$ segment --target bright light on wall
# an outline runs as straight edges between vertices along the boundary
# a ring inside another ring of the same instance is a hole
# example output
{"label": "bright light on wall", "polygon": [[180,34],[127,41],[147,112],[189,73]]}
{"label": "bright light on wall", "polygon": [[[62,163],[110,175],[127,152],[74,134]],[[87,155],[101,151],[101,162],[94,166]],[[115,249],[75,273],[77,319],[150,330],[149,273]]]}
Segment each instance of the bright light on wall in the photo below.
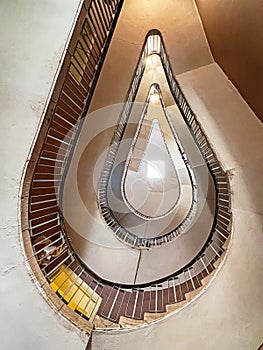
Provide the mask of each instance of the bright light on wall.
{"label": "bright light on wall", "polygon": [[154,84],[153,86],[152,84],[150,91],[150,101],[151,103],[155,103],[155,104],[159,102],[160,98],[159,92]]}
{"label": "bright light on wall", "polygon": [[159,94],[157,93],[153,93],[150,97],[150,102],[153,103],[158,103],[159,99]]}
{"label": "bright light on wall", "polygon": [[150,162],[147,164],[147,178],[150,179],[161,179],[164,172],[164,162],[161,160],[158,161]]}
{"label": "bright light on wall", "polygon": [[148,56],[154,54],[160,54],[160,49],[161,43],[160,36],[158,35],[150,35],[147,40],[147,54]]}
{"label": "bright light on wall", "polygon": [[149,56],[146,59],[146,64],[149,66],[156,66],[158,62],[158,56],[155,54],[153,54]]}

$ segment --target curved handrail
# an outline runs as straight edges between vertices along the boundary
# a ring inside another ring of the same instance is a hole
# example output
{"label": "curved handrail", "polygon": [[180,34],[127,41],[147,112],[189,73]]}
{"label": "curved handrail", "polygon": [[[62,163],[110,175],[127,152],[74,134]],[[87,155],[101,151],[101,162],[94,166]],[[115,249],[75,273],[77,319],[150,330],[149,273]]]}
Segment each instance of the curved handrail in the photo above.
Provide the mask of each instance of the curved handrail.
{"label": "curved handrail", "polygon": [[[178,148],[187,170],[191,183],[193,194],[189,211],[183,221],[174,229],[170,232],[155,238],[142,238],[132,233],[121,225],[115,217],[113,212],[110,208],[107,196],[107,189],[109,182],[111,173],[118,150],[124,133],[139,85],[138,84],[131,100],[125,102],[122,112],[107,155],[99,184],[98,195],[98,199],[100,211],[105,220],[106,223],[121,241],[134,248],[149,248],[157,245],[161,245],[170,241],[181,234],[188,226],[191,222],[196,210],[197,196],[197,189],[194,175],[187,158],[179,141],[164,105],[163,98],[160,99],[164,111]],[[136,71],[135,76],[140,78],[139,81],[140,81],[144,71],[145,65],[145,60],[140,60]],[[146,113],[148,108],[150,96],[149,95],[145,103],[141,119]],[[136,214],[148,221],[149,216],[141,213],[138,213],[134,210]],[[158,92],[160,93],[158,84],[153,84]],[[147,52],[147,41],[144,47],[145,55]],[[141,69],[141,64],[143,65],[143,69]]]}
{"label": "curved handrail", "polygon": [[[22,224],[24,248],[28,259],[28,264],[35,275],[40,279],[44,289],[46,288],[42,275],[52,285],[51,277],[62,267],[77,265],[78,273],[77,277],[81,278],[86,275],[85,268],[80,265],[71,247],[64,229],[59,199],[70,158],[74,143],[78,135],[80,122],[90,103],[107,50],[123,4],[123,0],[106,1],[102,0],[84,0],[79,12],[77,20],[65,53],[65,57],[36,141],[33,152],[27,167],[22,196]],[[61,312],[67,317],[77,323],[82,324],[78,318],[79,310],[77,305],[69,307],[77,312],[73,315],[69,310],[62,308]],[[47,290],[48,295],[53,301],[54,305],[58,305],[56,295]],[[87,292],[82,290],[84,282],[80,282],[77,293],[81,291],[85,301]],[[68,306],[70,304],[64,297],[60,296]],[[94,309],[98,306],[99,299],[97,297]],[[60,272],[60,278],[66,269]],[[86,311],[81,316],[85,317]]]}
{"label": "curved handrail", "polygon": [[[125,182],[126,182],[129,165],[132,158],[132,154],[134,150],[137,140],[139,134],[143,123],[142,121],[143,117],[141,117],[139,122],[130,150],[125,164],[123,173],[121,181],[121,191],[125,205],[130,209],[132,213],[136,214],[137,216],[147,220],[153,220],[165,217],[173,211],[174,211],[177,206],[179,199],[181,195],[181,188],[179,187],[178,197],[171,208],[166,212],[162,214],[157,216],[153,216],[147,215],[141,212],[132,205],[129,201],[126,194],[125,186]],[[147,137],[146,145],[148,143],[150,138],[153,131],[154,125],[154,119]],[[180,150],[179,140],[175,137],[175,142],[179,150]],[[143,160],[146,150],[146,148],[145,148],[141,157]],[[178,179],[178,175],[174,166],[172,167],[175,169],[177,181]],[[163,100],[160,94],[160,99],[163,106]],[[164,140],[165,145],[167,150],[168,148],[166,141]],[[173,162],[171,157],[169,153],[169,157],[173,164]],[[152,85],[156,86],[156,90],[159,86],[155,84]],[[149,98],[148,98],[146,103],[148,104]],[[163,135],[162,131],[161,132]]]}
{"label": "curved handrail", "polygon": [[[107,224],[115,234],[119,240],[134,248],[148,248],[159,245],[162,245],[171,241],[185,231],[195,214],[196,194],[196,186],[194,180],[194,176],[190,167],[186,156],[181,148],[179,149],[188,171],[192,183],[193,197],[191,207],[187,215],[181,224],[170,232],[158,237],[152,238],[142,238],[137,236],[121,225],[115,217],[113,212],[110,207],[107,196],[107,190],[111,173],[118,150],[129,118],[146,65],[146,57],[151,54],[157,54],[160,56],[171,91],[183,117],[191,132],[193,134],[192,126],[188,122],[188,117],[193,118],[198,126],[196,118],[182,92],[181,89],[172,72],[170,66],[161,35],[159,31],[153,30],[148,33],[142,51],[127,98],[120,116],[107,156],[99,184],[98,196],[98,200],[101,213],[104,219]],[[198,139],[194,138],[207,165],[210,165],[201,147]],[[200,139],[203,141],[204,134],[200,127],[197,129],[201,136]],[[146,101],[143,112],[145,115],[148,105],[148,101]],[[201,146],[205,146],[212,151],[208,141]],[[170,126],[175,138],[175,133],[171,124]],[[209,167],[210,173],[213,175],[212,169]],[[147,220],[147,216],[143,217]]]}
{"label": "curved handrail", "polygon": [[[177,303],[184,300],[187,293],[200,287],[202,279],[216,269],[213,263],[221,257],[225,250],[224,245],[230,234],[231,216],[231,205],[228,178],[214,154],[205,135],[173,75],[167,63],[165,70],[170,87],[178,102],[178,106],[193,136],[197,142],[216,184],[217,192],[217,204],[215,221],[209,239],[196,257],[181,270],[160,280],[145,284],[135,285],[127,285],[115,284],[104,280],[92,273],[77,257],[68,240],[57,198],[68,159],[69,151],[73,149],[80,129],[76,130],[76,126],[87,106],[95,86],[97,74],[96,66],[101,64],[122,4],[116,0],[108,8],[103,1],[90,5],[87,19],[85,5],[82,13],[83,17],[80,32],[81,39],[76,41],[69,51],[70,60],[67,66],[63,68],[58,86],[51,99],[57,103],[50,105],[28,168],[22,197],[23,234],[24,244],[29,264],[44,288],[46,280],[63,302],[77,313],[74,314],[93,321],[96,312],[103,317],[117,323],[121,315],[142,320],[144,312],[163,312],[166,305]],[[85,65],[81,66],[77,52],[83,44],[82,40],[89,40],[90,48]],[[109,28],[110,34],[103,33],[101,27],[92,40],[86,37],[88,30],[97,26],[99,18],[104,17],[103,26]],[[153,303],[160,294],[164,300],[161,306]],[[62,285],[67,285],[67,289],[60,288],[57,281],[65,275]],[[168,61],[163,47],[160,46],[160,56]],[[100,16],[94,17],[94,11],[105,8]],[[91,311],[87,312],[92,299],[94,303]],[[58,151],[62,149],[58,163],[56,162]],[[136,87],[133,83],[130,94],[134,93]],[[77,302],[75,298],[78,293],[82,293]],[[85,300],[85,305],[81,306],[81,300]],[[101,48],[104,52],[101,57]]]}

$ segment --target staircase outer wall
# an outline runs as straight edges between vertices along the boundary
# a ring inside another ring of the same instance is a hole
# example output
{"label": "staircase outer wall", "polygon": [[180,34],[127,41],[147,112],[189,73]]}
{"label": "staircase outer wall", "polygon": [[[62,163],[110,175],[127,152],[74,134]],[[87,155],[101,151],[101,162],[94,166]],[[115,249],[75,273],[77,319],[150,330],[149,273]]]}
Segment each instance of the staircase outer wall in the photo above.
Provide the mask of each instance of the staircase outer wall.
{"label": "staircase outer wall", "polygon": [[0,182],[1,200],[0,267],[0,290],[1,310],[0,329],[2,349],[15,349],[41,350],[61,348],[70,350],[75,349],[84,349],[88,340],[86,335],[81,333],[70,323],[54,312],[44,299],[29,275],[20,242],[21,235],[19,218],[20,214],[20,183],[25,163],[28,157],[32,142],[38,129],[48,96],[53,85],[54,77],[60,64],[61,57],[78,10],[82,1],[76,0],[49,0],[41,1],[33,0],[21,1],[17,0],[13,1],[3,0],[0,5],[1,51],[0,115],[1,123],[0,133],[1,145],[1,178]]}

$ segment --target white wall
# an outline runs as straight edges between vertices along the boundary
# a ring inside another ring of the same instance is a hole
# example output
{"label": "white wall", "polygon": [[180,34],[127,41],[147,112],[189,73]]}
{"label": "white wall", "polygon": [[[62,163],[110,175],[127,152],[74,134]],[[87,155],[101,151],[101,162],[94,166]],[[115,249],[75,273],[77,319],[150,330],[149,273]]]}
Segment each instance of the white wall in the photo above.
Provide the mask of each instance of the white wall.
{"label": "white wall", "polygon": [[47,0],[43,1],[31,0],[1,0],[0,5],[0,30],[1,34],[0,49],[0,104],[1,176],[0,185],[1,196],[0,247],[0,298],[1,302],[0,321],[0,348],[4,350],[29,349],[51,349],[60,348],[72,350],[85,348],[85,337],[80,335],[70,323],[62,318],[53,311],[43,298],[31,279],[26,268],[20,240],[19,214],[19,191],[22,172],[48,96],[61,57],[77,11],[81,0]]}

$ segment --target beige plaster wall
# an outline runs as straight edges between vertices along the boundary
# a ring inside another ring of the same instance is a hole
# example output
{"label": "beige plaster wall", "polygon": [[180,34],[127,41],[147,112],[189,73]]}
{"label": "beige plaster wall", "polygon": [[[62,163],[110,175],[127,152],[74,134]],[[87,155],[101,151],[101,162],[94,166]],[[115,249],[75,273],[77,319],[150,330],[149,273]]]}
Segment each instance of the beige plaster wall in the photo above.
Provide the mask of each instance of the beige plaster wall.
{"label": "beige plaster wall", "polygon": [[174,63],[173,68],[175,73],[179,74],[213,62],[213,60],[203,29],[202,25],[194,0],[166,0],[162,1],[158,0],[125,0],[117,25],[102,71],[92,102],[91,111],[111,104],[123,102],[131,82],[142,48],[147,33],[152,29],[158,29],[162,33],[169,57]]}
{"label": "beige plaster wall", "polygon": [[0,348],[4,350],[17,350],[25,349],[29,350],[63,349],[84,349],[87,338],[83,336],[68,322],[55,313],[43,298],[29,275],[23,254],[20,239],[20,182],[32,142],[37,131],[45,105],[48,96],[69,34],[81,0],[47,0],[43,1],[31,0],[2,0],[0,4],[0,30],[1,34],[0,49],[0,116],[1,162],[0,185],[1,200],[0,219],[0,301],[1,305],[0,318]]}
{"label": "beige plaster wall", "polygon": [[248,1],[244,0],[213,0],[209,1],[205,0],[196,0],[212,52],[216,61],[223,69],[257,115],[263,121],[263,106],[262,97],[263,89],[262,87],[263,79],[263,1],[259,0]]}
{"label": "beige plaster wall", "polygon": [[[219,69],[214,65],[181,75],[180,80],[194,109],[202,120],[207,132],[227,169],[235,168],[232,184],[235,194],[233,206],[234,210],[234,237],[225,264],[214,281],[205,293],[189,307],[157,325],[133,332],[126,332],[116,336],[94,333],[92,349],[158,349],[163,348],[174,350],[176,345],[179,350],[196,348],[196,344],[203,349],[234,349],[255,350],[262,341],[262,294],[262,264],[263,260],[262,245],[262,189],[258,184],[260,180],[262,156],[254,150],[262,148],[262,129],[257,119]],[[1,188],[0,282],[1,314],[0,324],[1,348],[14,350],[26,348],[30,350],[51,348],[76,349],[84,348],[84,338],[67,322],[54,313],[43,299],[28,275],[19,239],[20,230],[19,217],[19,193],[21,175],[49,93],[79,2],[70,0],[20,1],[4,1],[0,4],[1,51],[0,110],[1,161],[2,167],[0,184]],[[174,45],[175,62],[181,62],[175,70],[178,74],[212,62],[198,17],[190,24],[195,5],[190,1],[166,1],[177,6],[172,12],[174,29],[177,23],[181,23],[181,30],[175,31],[170,43]],[[131,64],[126,77],[119,74],[106,62],[111,78],[103,88],[105,99],[98,100],[97,106],[102,106],[115,99],[110,94],[112,82],[120,81],[119,90],[124,97],[142,45],[135,42],[124,42],[120,32],[117,46],[111,46],[120,62],[119,73],[125,60],[130,60]],[[130,16],[135,13],[139,0],[124,1],[128,6]],[[145,6],[156,5],[161,1],[145,1]],[[134,26],[127,21],[126,26],[134,33]],[[140,41],[153,23],[141,33]],[[196,55],[196,64],[193,56],[192,63],[187,63],[192,55]],[[145,14],[143,19],[139,16],[140,21],[150,21]],[[166,16],[163,12],[162,23],[166,22]],[[183,49],[186,42],[189,50]],[[194,39],[189,42],[191,32]],[[179,13],[180,8],[188,11]],[[199,44],[194,43],[201,36]],[[182,60],[176,58],[183,54]],[[199,52],[199,45],[204,49]],[[134,56],[129,55],[134,50]]]}

